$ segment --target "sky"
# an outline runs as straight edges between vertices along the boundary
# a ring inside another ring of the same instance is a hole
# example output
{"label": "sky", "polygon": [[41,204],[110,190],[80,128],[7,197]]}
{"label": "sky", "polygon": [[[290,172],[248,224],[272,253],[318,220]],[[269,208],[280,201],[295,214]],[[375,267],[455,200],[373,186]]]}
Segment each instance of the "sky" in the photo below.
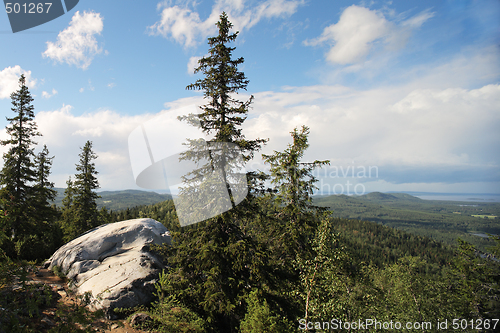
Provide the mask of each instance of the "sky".
{"label": "sky", "polygon": [[[303,161],[330,160],[330,166],[316,172],[320,193],[355,194],[377,191],[406,191],[464,193],[500,193],[500,4],[499,0],[339,1],[324,0],[114,1],[80,0],[76,7],[59,18],[28,30],[12,33],[7,14],[0,12],[0,138],[6,138],[7,117],[12,117],[10,94],[18,89],[19,75],[25,74],[31,92],[39,131],[37,152],[45,143],[54,157],[51,178],[57,187],[64,187],[68,177],[74,175],[80,149],[88,139],[93,142],[100,185],[103,190],[142,189],[136,184],[129,153],[129,136],[147,122],[161,124],[154,119],[204,104],[202,91],[186,90],[186,86],[203,77],[193,72],[198,60],[208,53],[207,38],[217,35],[216,23],[224,10],[238,33],[233,57],[244,57],[245,61],[239,68],[249,80],[247,89],[236,96],[242,100],[255,96],[242,130],[247,139],[268,138],[268,143],[246,167],[250,170],[267,170],[259,155],[284,150],[291,141],[290,131],[305,124],[310,128],[309,145]],[[171,117],[171,121],[161,121],[162,146],[186,138],[186,130]],[[8,147],[0,147],[2,155]]]}

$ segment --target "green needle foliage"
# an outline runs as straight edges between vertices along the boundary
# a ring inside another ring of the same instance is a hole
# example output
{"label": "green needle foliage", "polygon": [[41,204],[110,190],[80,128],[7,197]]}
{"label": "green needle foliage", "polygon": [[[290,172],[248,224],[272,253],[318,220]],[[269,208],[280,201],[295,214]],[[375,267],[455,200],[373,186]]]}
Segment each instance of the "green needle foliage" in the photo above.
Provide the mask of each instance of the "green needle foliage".
{"label": "green needle foliage", "polygon": [[3,146],[9,146],[8,152],[4,154],[4,165],[0,174],[0,185],[2,185],[0,196],[6,200],[6,209],[11,217],[11,227],[7,235],[12,238],[15,243],[23,242],[25,235],[29,234],[31,227],[30,222],[34,218],[29,213],[33,211],[29,209],[30,199],[34,194],[33,184],[36,179],[36,167],[34,163],[34,147],[36,143],[33,138],[40,135],[37,130],[37,126],[34,120],[34,106],[32,105],[33,99],[28,89],[24,75],[21,75],[19,82],[19,90],[11,94],[12,106],[11,110],[17,115],[6,120],[10,122],[6,129],[9,139],[0,142]]}
{"label": "green needle foliage", "polygon": [[87,141],[79,155],[80,159],[76,167],[77,172],[74,183],[70,178],[67,182],[67,188],[65,191],[65,197],[63,201],[63,210],[61,222],[65,235],[64,237],[65,241],[69,241],[83,233],[101,224],[100,214],[97,208],[96,201],[100,196],[94,191],[100,187],[96,176],[98,173],[95,166],[94,160],[98,157],[92,149],[92,141]]}
{"label": "green needle foliage", "polygon": [[287,240],[287,252],[291,253],[294,259],[296,253],[303,252],[308,243],[308,238],[314,236],[314,229],[317,225],[317,221],[316,212],[324,210],[324,208],[317,207],[312,204],[312,196],[317,180],[312,173],[313,169],[329,164],[328,160],[316,160],[312,162],[302,162],[301,160],[306,150],[309,146],[308,141],[308,136],[310,132],[308,126],[302,126],[300,131],[296,128],[290,133],[294,141],[282,152],[274,151],[274,155],[262,155],[265,163],[270,164],[271,183],[275,185],[275,191],[278,193],[275,197],[276,204],[280,207],[278,217],[281,221],[286,221],[283,230]]}
{"label": "green needle foliage", "polygon": [[195,73],[202,73],[205,77],[187,86],[187,90],[203,90],[204,98],[208,100],[207,104],[200,107],[202,112],[194,116],[201,122],[201,128],[204,133],[210,134],[214,133],[214,141],[218,142],[235,143],[245,154],[245,161],[253,157],[253,153],[258,150],[268,140],[262,139],[246,140],[240,128],[244,121],[254,97],[252,96],[246,101],[239,101],[233,96],[241,90],[246,90],[249,81],[242,72],[238,71],[238,66],[244,63],[244,57],[232,59],[232,53],[236,48],[226,45],[236,40],[238,32],[230,33],[232,25],[228,20],[227,14],[223,12],[220,17],[220,21],[216,24],[219,31],[218,36],[208,38],[209,50],[209,56],[199,59],[199,66],[195,69]]}
{"label": "green needle foliage", "polygon": [[[168,258],[170,269],[167,274],[170,282],[167,289],[167,293],[175,296],[177,300],[206,319],[209,331],[220,332],[236,332],[246,311],[245,299],[251,288],[260,286],[264,283],[266,260],[258,243],[241,229],[238,220],[244,210],[243,203],[235,207],[235,202],[239,201],[233,186],[241,186],[232,170],[237,167],[242,167],[267,140],[247,140],[242,133],[241,126],[244,121],[253,97],[244,102],[237,100],[234,95],[241,89],[246,89],[248,81],[242,72],[238,71],[237,67],[244,62],[243,58],[231,59],[234,48],[226,45],[235,40],[238,33],[230,33],[232,25],[226,16],[223,12],[217,24],[219,35],[208,39],[209,55],[199,60],[197,71],[205,76],[186,88],[203,90],[207,104],[200,107],[201,113],[180,118],[187,121],[196,121],[204,132],[214,137],[206,142],[198,140],[189,140],[189,149],[181,156],[181,160],[190,160],[203,165],[184,177],[184,183],[179,196],[191,197],[195,203],[207,198],[213,200],[203,209],[210,209],[210,205],[221,206],[222,192],[230,197],[229,207],[233,209],[201,223],[185,227],[179,232],[174,234],[174,246],[169,250]],[[247,186],[247,181],[243,180],[243,185]],[[201,192],[203,197],[196,196]]]}
{"label": "green needle foliage", "polygon": [[92,141],[87,141],[82,149],[82,151],[79,156],[80,158],[79,164],[76,165],[77,174],[75,176],[75,190],[74,204],[76,207],[79,224],[86,229],[90,229],[98,226],[98,213],[96,201],[100,196],[95,191],[100,187],[96,176],[98,173],[96,170],[94,160],[98,157],[92,150]]}
{"label": "green needle foliage", "polygon": [[280,318],[273,315],[265,298],[259,296],[256,290],[255,290],[250,293],[247,300],[248,304],[248,309],[244,319],[241,323],[240,332],[243,333],[266,333],[287,332],[286,328],[284,323],[280,322]]}
{"label": "green needle foliage", "polygon": [[25,76],[21,75],[19,82],[19,90],[11,94],[12,109],[16,116],[7,119],[10,123],[6,129],[9,139],[1,141],[2,145],[9,147],[8,152],[4,154],[4,165],[0,173],[0,196],[8,219],[2,219],[2,228],[6,238],[1,245],[9,256],[25,259],[41,259],[50,254],[58,243],[56,226],[54,222],[55,216],[55,210],[49,205],[55,196],[53,185],[48,179],[52,162],[46,145],[36,157],[34,151],[36,146],[35,137],[42,135],[37,131],[34,112],[33,99],[28,89]]}

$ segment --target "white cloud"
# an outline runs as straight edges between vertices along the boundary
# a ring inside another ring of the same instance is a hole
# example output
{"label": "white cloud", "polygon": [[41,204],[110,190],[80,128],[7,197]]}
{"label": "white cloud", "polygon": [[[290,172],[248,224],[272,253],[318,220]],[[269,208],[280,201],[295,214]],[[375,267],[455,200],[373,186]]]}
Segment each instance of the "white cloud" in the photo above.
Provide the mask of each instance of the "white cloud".
{"label": "white cloud", "polygon": [[42,93],[42,98],[44,98],[48,99],[57,94],[58,92],[54,89],[52,89],[52,93],[51,93],[44,91]]}
{"label": "white cloud", "polygon": [[428,20],[433,17],[434,17],[435,13],[428,10],[426,10],[408,19],[403,22],[402,21],[402,26],[408,26],[412,28],[417,28],[419,27]]}
{"label": "white cloud", "polygon": [[58,62],[65,62],[70,65],[74,65],[80,68],[85,69],[89,66],[96,55],[103,51],[98,45],[95,35],[100,35],[103,29],[103,20],[99,13],[84,11],[82,15],[78,10],[71,20],[69,27],[59,33],[56,43],[47,42],[47,49],[42,55]]}
{"label": "white cloud", "polygon": [[409,35],[409,30],[420,27],[423,23],[435,14],[425,11],[403,22],[399,25],[387,20],[381,12],[363,7],[352,5],[344,10],[340,17],[338,23],[326,27],[320,36],[311,40],[304,41],[304,45],[313,46],[327,44],[332,46],[327,53],[326,58],[329,62],[343,65],[360,63],[365,60],[368,55],[375,45],[382,44],[391,49],[397,49],[403,47]]}
{"label": "white cloud", "polygon": [[[171,37],[177,42],[187,47],[194,46],[199,35],[205,35],[207,30],[214,30],[209,27],[208,21],[202,22],[199,17],[198,13],[194,13],[190,9],[175,6],[171,7],[167,7],[162,10],[161,16],[161,20],[157,22],[152,26],[149,27],[151,34],[163,35],[165,37]],[[212,16],[209,20],[213,21]]]}
{"label": "white cloud", "polygon": [[[291,139],[289,133],[296,126],[306,125],[311,128],[310,145],[304,160],[330,159],[333,165],[351,165],[378,166],[380,177],[370,185],[370,190],[401,190],[395,184],[407,184],[406,190],[418,190],[426,187],[428,191],[445,191],[456,187],[469,192],[491,192],[494,184],[500,184],[500,155],[495,153],[500,145],[498,130],[500,126],[500,86],[495,78],[499,75],[498,51],[482,49],[473,54],[458,55],[445,64],[441,63],[418,69],[416,73],[407,73],[409,79],[403,84],[360,90],[338,85],[321,85],[305,87],[285,87],[280,91],[254,92],[255,100],[251,115],[244,125],[247,138],[270,138],[268,145],[263,149],[263,153],[271,153],[275,150],[283,150]],[[261,161],[256,159],[254,168],[262,168]],[[327,183],[336,180],[326,179]]]}
{"label": "white cloud", "polygon": [[[413,89],[409,86],[359,91],[340,86],[289,87],[280,92],[267,92],[255,93],[255,102],[252,115],[245,124],[244,132],[247,138],[271,138],[262,152],[268,154],[275,150],[282,151],[291,140],[289,133],[294,127],[305,125],[311,127],[310,146],[303,159],[310,161],[317,159],[330,159],[333,166],[377,166],[380,177],[368,181],[383,181],[393,184],[406,183],[427,184],[440,183],[439,188],[444,189],[446,184],[482,182],[489,189],[488,184],[499,181],[500,155],[492,153],[500,147],[500,140],[497,129],[500,125],[500,84],[491,84],[475,89],[450,88],[434,89]],[[265,169],[260,159],[256,157],[253,168]],[[325,184],[334,184],[339,179],[324,179]],[[379,184],[373,183],[371,190],[380,190]]]}
{"label": "white cloud", "polygon": [[12,67],[7,67],[0,71],[0,99],[10,98],[11,94],[19,89],[19,79],[22,73],[26,78],[26,85],[30,88],[35,88],[36,84],[36,79],[32,78],[31,71],[27,71],[22,69],[19,65]]}
{"label": "white cloud", "polygon": [[[88,139],[93,142],[94,151],[98,156],[96,163],[96,168],[99,173],[98,179],[102,188],[112,190],[116,189],[137,188],[134,180],[129,157],[128,142],[129,134],[138,126],[150,119],[168,111],[164,110],[156,114],[145,114],[134,116],[122,115],[110,110],[101,110],[91,113],[76,115],[71,105],[64,105],[57,110],[37,112],[35,120],[39,131],[43,136],[37,138],[39,146],[47,145],[51,155],[55,157],[53,164],[51,179],[59,187],[65,187],[65,183],[69,176],[76,174],[75,165],[78,161],[78,155],[81,151],[80,149]],[[165,105],[168,109],[181,107],[185,105],[200,105],[203,97],[181,99]],[[164,129],[174,138],[186,138],[182,128],[177,123],[173,123],[171,127]],[[0,132],[0,139],[6,139],[6,132],[4,128]],[[0,146],[0,154],[7,152],[7,147]],[[0,167],[4,163],[0,158]]]}
{"label": "white cloud", "polygon": [[80,115],[74,115],[72,105],[63,105],[60,109],[52,111],[42,111],[37,114],[35,120],[38,125],[38,129],[43,136],[38,139],[39,146],[46,144],[51,154],[55,157],[52,170],[52,180],[56,182],[56,186],[65,187],[65,180],[76,172],[75,165],[78,161],[78,155],[87,140],[91,140],[95,151],[98,156],[96,163],[96,168],[99,173],[98,178],[102,188],[108,189],[129,188],[136,188],[132,174],[128,153],[127,138],[130,132],[152,116],[147,114],[138,116],[125,116],[109,110],[102,110],[92,113]]}
{"label": "white cloud", "polygon": [[242,31],[245,29],[249,29],[263,19],[268,19],[278,17],[287,17],[295,13],[299,5],[303,4],[304,0],[269,0],[261,1],[256,5],[250,6],[246,5],[244,0],[233,1],[229,0],[219,0],[216,1],[208,18],[202,20],[197,12],[185,5],[181,6],[176,5],[172,6],[166,2],[159,3],[157,7],[161,12],[161,19],[153,25],[148,27],[150,34],[159,35],[172,39],[186,47],[190,47],[195,45],[203,39],[216,32],[215,24],[218,20],[221,12],[225,11],[235,30]]}
{"label": "white cloud", "polygon": [[[408,80],[399,85],[359,90],[340,85],[321,85],[298,87],[284,87],[278,91],[249,92],[240,94],[237,99],[245,100],[251,92],[256,97],[243,131],[247,138],[271,138],[261,153],[270,153],[274,150],[282,151],[291,140],[289,133],[295,126],[306,125],[311,128],[310,145],[304,160],[330,159],[333,165],[351,165],[378,166],[379,178],[371,180],[370,190],[417,190],[465,188],[485,189],[499,183],[500,155],[496,154],[500,145],[498,130],[500,126],[500,95],[498,53],[497,49],[481,49],[473,53],[461,54],[445,63],[430,65],[407,72]],[[79,152],[86,140],[92,140],[99,158],[96,162],[102,187],[108,189],[136,188],[128,158],[127,139],[131,131],[144,122],[159,114],[128,116],[107,110],[81,115],[74,114],[71,106],[65,106],[58,110],[39,112],[36,117],[42,137],[38,140],[40,144],[47,144],[51,153],[55,156],[52,180],[63,187],[68,176],[74,174]],[[187,105],[200,105],[204,103],[202,95],[166,102],[164,112]],[[174,137],[184,138],[185,134],[174,125],[166,130]],[[485,187],[473,187],[469,184],[478,184]]]}
{"label": "white cloud", "polygon": [[[285,87],[280,91],[257,92],[249,119],[245,122],[243,131],[247,138],[271,138],[261,153],[270,153],[274,150],[282,151],[291,140],[289,133],[296,126],[306,125],[311,128],[310,147],[306,153],[304,160],[330,159],[333,165],[352,165],[377,166],[380,176],[376,179],[370,179],[372,190],[395,189],[389,184],[412,183],[414,189],[420,183],[443,183],[442,188],[453,182],[442,178],[456,174],[455,183],[480,182],[482,178],[495,177],[487,173],[500,166],[500,156],[493,153],[500,144],[497,130],[500,125],[500,84],[489,84],[476,89],[450,88],[415,88],[410,85],[361,91],[342,86],[323,86]],[[38,139],[40,145],[47,144],[51,154],[55,156],[52,180],[63,187],[69,175],[74,175],[80,149],[88,139],[93,141],[95,151],[99,157],[96,161],[101,186],[106,189],[136,188],[128,155],[128,135],[140,124],[169,110],[189,105],[199,105],[203,103],[201,95],[172,101],[164,105],[168,109],[156,114],[129,116],[106,110],[75,116],[72,106],[66,105],[57,110],[40,112],[35,116],[38,127],[43,136]],[[173,125],[168,130],[169,136],[184,138],[179,126]],[[256,159],[251,167],[258,168],[260,162]],[[249,96],[243,94],[238,97],[243,100]],[[0,136],[5,137],[5,130],[1,130]],[[6,148],[0,147],[0,154]]]}
{"label": "white cloud", "polygon": [[83,93],[85,89],[83,87],[78,90],[80,91],[78,92]]}
{"label": "white cloud", "polygon": [[113,83],[110,83],[106,86],[109,86],[107,87],[111,89],[115,87],[116,85],[116,84],[112,82]]}
{"label": "white cloud", "polygon": [[194,75],[194,71],[198,66],[199,65],[198,62],[201,58],[202,57],[192,56],[194,57],[190,57],[190,58],[187,65],[187,73],[190,75]]}

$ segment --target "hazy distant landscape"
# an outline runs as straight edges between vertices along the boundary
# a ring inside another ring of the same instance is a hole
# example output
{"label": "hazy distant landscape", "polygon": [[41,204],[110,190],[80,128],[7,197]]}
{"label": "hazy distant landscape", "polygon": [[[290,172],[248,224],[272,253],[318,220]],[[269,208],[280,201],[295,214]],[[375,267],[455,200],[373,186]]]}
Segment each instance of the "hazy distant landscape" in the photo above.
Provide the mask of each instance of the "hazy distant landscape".
{"label": "hazy distant landscape", "polygon": [[[483,202],[500,202],[500,194],[488,193],[444,193],[422,192],[406,192],[406,191],[402,193],[406,193],[424,200],[430,200],[453,201],[460,201]],[[392,193],[391,191],[387,193]]]}
{"label": "hazy distant landscape", "polygon": [[[331,208],[333,216],[343,218],[372,221],[381,224],[417,235],[426,236],[439,241],[443,241],[451,245],[456,245],[457,237],[470,242],[483,250],[487,247],[493,245],[490,240],[472,234],[500,234],[500,203],[474,203],[463,201],[424,200],[405,193],[387,193],[373,192],[362,196],[350,197],[344,195],[315,197],[314,201],[318,205]],[[482,218],[472,215],[495,216],[494,218]]]}
{"label": "hazy distant landscape", "polygon": [[[484,250],[494,242],[483,236],[487,234],[500,235],[500,203],[483,201],[424,200],[407,193],[387,193],[373,192],[360,196],[333,195],[327,196],[313,196],[314,204],[332,209],[332,216],[347,219],[370,221],[421,236],[425,236],[455,246],[457,238],[465,240]],[[117,211],[133,208],[137,206],[152,205],[171,199],[171,195],[158,193],[150,191],[129,190],[121,191],[104,191],[97,193],[102,197],[96,200],[99,209],[105,206],[108,210]],[[459,198],[469,197],[478,198],[478,194],[454,194],[411,192],[422,197]],[[58,195],[55,200],[56,205],[60,207],[64,196],[64,189],[58,188]]]}
{"label": "hazy distant landscape", "polygon": [[[115,211],[142,205],[150,205],[171,199],[171,195],[167,194],[161,194],[149,191],[133,190],[122,190],[120,191],[102,191],[98,193],[101,196],[96,201],[98,208],[106,207],[109,210]],[[61,188],[56,188],[57,192],[57,196],[54,201],[55,205],[61,208],[65,189]]]}

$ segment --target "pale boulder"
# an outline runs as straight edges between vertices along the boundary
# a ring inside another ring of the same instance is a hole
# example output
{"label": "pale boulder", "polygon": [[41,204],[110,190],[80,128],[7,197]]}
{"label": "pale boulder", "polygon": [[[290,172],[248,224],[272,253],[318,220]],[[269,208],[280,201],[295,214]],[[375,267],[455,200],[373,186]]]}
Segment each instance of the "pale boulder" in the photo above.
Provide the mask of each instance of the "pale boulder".
{"label": "pale boulder", "polygon": [[108,311],[114,308],[131,307],[142,304],[146,304],[153,299],[154,285],[157,281],[158,276],[164,266],[160,258],[149,252],[149,244],[171,243],[170,232],[161,223],[151,219],[143,218],[102,225],[87,232],[58,249],[46,263],[45,267],[52,269],[57,265],[67,277],[70,285],[78,295],[91,292],[93,304],[90,306],[94,309],[104,309]]}

